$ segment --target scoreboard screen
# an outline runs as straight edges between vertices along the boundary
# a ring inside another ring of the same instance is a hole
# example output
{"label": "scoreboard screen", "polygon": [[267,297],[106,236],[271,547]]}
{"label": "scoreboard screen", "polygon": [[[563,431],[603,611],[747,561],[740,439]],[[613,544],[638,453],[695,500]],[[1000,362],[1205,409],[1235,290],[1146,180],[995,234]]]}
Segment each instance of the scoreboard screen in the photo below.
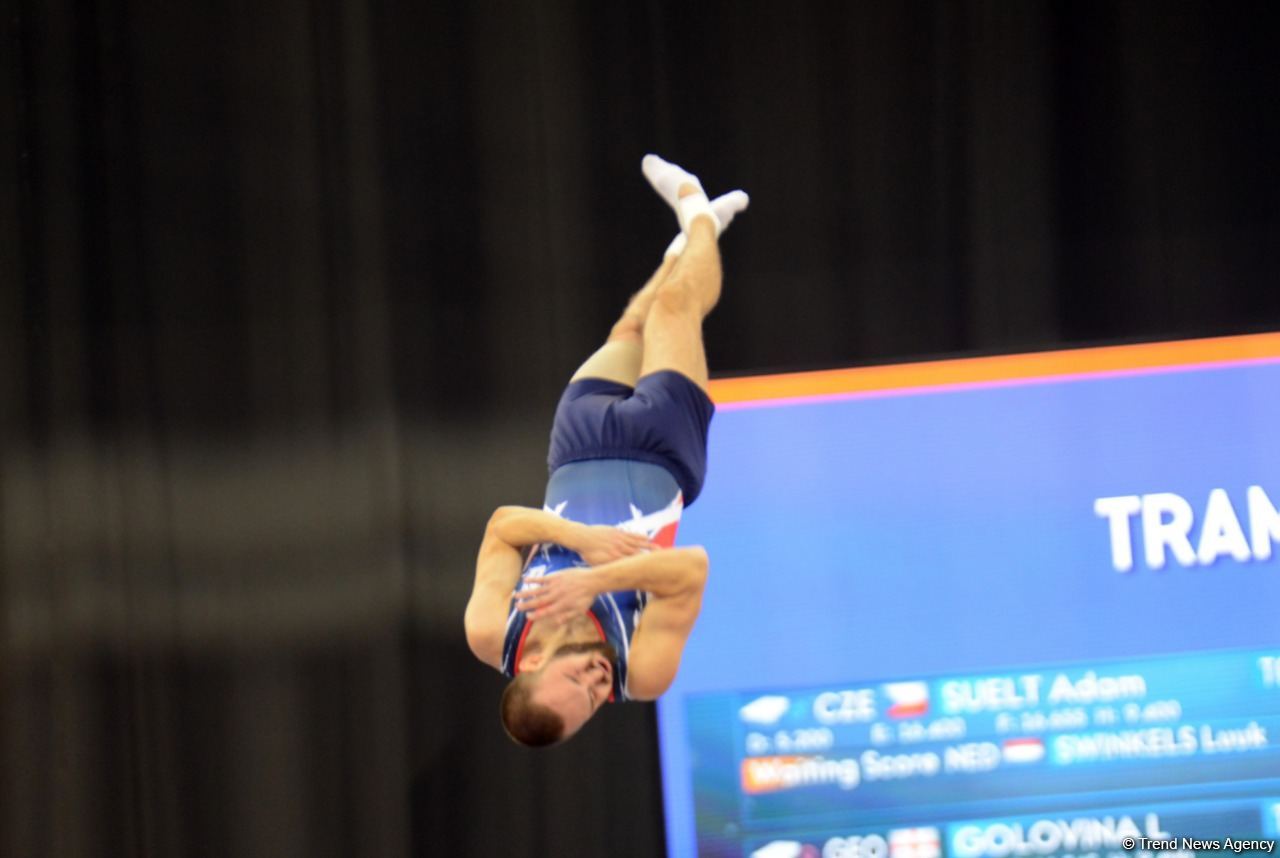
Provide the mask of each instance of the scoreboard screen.
{"label": "scoreboard screen", "polygon": [[668,854],[754,858],[1142,858],[1275,853],[1280,809],[1280,333],[715,381],[707,487],[682,524],[681,543],[706,545],[712,562],[702,610],[675,682],[658,707]]}

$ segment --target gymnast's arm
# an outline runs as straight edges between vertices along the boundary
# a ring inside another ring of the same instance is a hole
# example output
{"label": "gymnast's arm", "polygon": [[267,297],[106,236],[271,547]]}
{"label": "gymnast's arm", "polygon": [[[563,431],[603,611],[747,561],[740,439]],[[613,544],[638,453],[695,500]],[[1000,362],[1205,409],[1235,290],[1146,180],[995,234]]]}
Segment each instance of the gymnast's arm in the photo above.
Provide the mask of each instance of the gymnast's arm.
{"label": "gymnast's arm", "polygon": [[536,616],[560,621],[581,611],[600,593],[634,589],[647,592],[650,598],[631,640],[627,682],[629,697],[639,700],[652,700],[664,693],[676,675],[686,642],[699,613],[709,565],[706,551],[700,547],[680,547],[639,554],[587,569],[568,570],[540,581],[538,587],[521,593],[517,607]]}
{"label": "gymnast's arm", "polygon": [[476,656],[485,663],[500,669],[503,639],[510,600],[520,578],[523,564],[522,547],[543,543],[555,543],[576,551],[589,563],[604,563],[653,547],[646,538],[610,527],[584,525],[541,510],[505,505],[497,509],[490,518],[478,553],[473,591],[467,606],[464,620],[468,644]]}
{"label": "gymnast's arm", "polygon": [[674,567],[667,588],[662,591],[648,589],[651,598],[632,637],[627,679],[628,693],[634,700],[654,700],[665,692],[675,678],[688,637],[699,614],[709,566],[707,554],[702,547],[668,549],[649,556],[671,555]]}

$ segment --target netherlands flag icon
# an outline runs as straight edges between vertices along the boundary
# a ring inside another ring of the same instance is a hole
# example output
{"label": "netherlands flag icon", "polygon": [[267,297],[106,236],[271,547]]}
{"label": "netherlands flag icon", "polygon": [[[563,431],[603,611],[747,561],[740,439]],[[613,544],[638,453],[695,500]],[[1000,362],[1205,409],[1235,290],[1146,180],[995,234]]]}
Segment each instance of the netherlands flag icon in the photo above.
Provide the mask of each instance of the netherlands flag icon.
{"label": "netherlands flag icon", "polygon": [[929,690],[926,682],[915,681],[911,682],[885,683],[882,687],[890,702],[890,706],[887,712],[888,717],[896,719],[919,717],[929,713]]}
{"label": "netherlands flag icon", "polygon": [[1004,740],[1002,744],[1002,753],[1004,762],[1011,764],[1021,764],[1038,762],[1045,757],[1045,746],[1043,740],[1035,737],[1021,737]]}

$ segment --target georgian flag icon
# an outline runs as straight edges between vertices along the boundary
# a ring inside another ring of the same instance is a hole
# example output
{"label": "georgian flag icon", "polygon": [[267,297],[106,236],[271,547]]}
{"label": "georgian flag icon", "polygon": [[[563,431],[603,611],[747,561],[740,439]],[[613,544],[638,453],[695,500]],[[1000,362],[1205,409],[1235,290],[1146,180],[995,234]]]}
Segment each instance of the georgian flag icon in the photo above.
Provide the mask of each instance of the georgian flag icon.
{"label": "georgian flag icon", "polygon": [[929,694],[928,683],[921,681],[886,683],[882,687],[891,704],[887,712],[889,718],[898,719],[920,717],[927,714],[929,710]]}
{"label": "georgian flag icon", "polygon": [[941,840],[939,830],[935,827],[893,829],[889,836],[889,858],[941,858]]}

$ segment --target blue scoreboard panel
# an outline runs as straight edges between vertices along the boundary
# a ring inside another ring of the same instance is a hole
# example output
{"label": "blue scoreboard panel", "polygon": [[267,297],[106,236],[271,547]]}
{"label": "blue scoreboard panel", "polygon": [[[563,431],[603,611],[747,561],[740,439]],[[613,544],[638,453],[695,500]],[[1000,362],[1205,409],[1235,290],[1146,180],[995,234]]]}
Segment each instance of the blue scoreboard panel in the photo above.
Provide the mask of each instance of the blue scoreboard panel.
{"label": "blue scoreboard panel", "polygon": [[681,543],[706,545],[712,565],[702,611],[676,682],[658,706],[669,855],[793,858],[1104,858],[1275,853],[1280,805],[1280,335],[1243,337],[716,382],[707,488],[682,523]]}

